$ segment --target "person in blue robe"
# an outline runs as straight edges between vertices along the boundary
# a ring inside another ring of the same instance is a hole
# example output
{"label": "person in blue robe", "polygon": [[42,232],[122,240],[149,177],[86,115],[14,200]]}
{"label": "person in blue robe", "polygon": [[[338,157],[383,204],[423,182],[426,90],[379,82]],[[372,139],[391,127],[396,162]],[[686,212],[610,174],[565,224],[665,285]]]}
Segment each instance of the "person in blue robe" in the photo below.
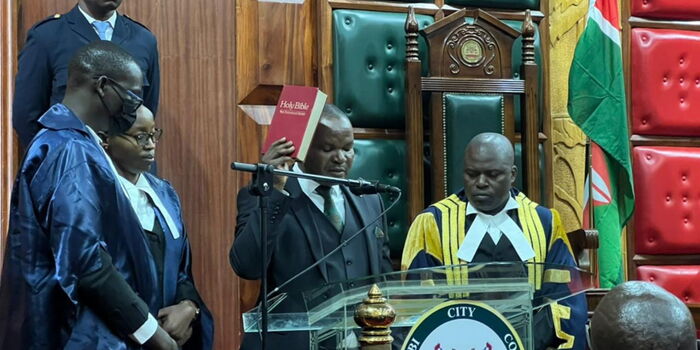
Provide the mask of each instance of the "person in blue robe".
{"label": "person in blue robe", "polygon": [[[61,349],[177,349],[177,343],[158,323],[155,317],[163,306],[163,297],[149,245],[136,215],[95,133],[103,130],[114,136],[129,129],[134,122],[136,111],[141,104],[142,73],[138,65],[127,52],[109,41],[95,41],[78,50],[69,64],[68,82],[64,101],[52,106],[39,120],[42,130],[31,140],[15,180],[11,200],[9,229],[0,285],[0,350]],[[112,289],[119,289],[126,292],[113,296]]]}
{"label": "person in blue robe", "polygon": [[[211,315],[195,287],[191,271],[191,261],[190,244],[184,228],[179,197],[170,183],[147,172],[155,160],[156,144],[162,134],[162,129],[156,129],[153,115],[148,108],[142,106],[137,110],[136,119],[130,130],[116,136],[100,135],[106,142],[102,144],[111,159],[120,181],[148,239],[156,267],[159,282],[163,291],[161,307],[157,315],[161,325],[184,349],[212,349],[213,323]],[[113,293],[122,293],[118,289]]]}
{"label": "person in blue robe", "polygon": [[[514,162],[513,146],[505,136],[493,133],[483,133],[474,137],[465,149],[464,164],[464,188],[427,208],[415,218],[408,232],[401,260],[401,269],[406,270],[428,267],[458,265],[468,263],[511,262],[528,262],[528,279],[535,289],[534,298],[540,300],[546,297],[569,295],[568,284],[576,280],[575,262],[570,244],[557,211],[537,204],[513,187],[517,171]],[[579,294],[551,304],[533,315],[534,349],[541,350],[548,348],[582,350],[586,348],[585,327],[587,319],[587,307],[585,295]],[[446,281],[451,284],[467,284],[471,272],[465,267],[453,267],[446,271]],[[547,270],[545,263],[555,267]]]}

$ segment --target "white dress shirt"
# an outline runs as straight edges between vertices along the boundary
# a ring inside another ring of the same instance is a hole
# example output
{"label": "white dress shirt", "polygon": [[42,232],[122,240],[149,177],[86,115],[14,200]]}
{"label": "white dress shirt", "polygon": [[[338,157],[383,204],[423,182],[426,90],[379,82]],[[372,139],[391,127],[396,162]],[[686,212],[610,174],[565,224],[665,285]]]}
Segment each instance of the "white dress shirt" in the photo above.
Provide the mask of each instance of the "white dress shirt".
{"label": "white dress shirt", "polygon": [[[298,181],[302,190],[320,211],[322,213],[324,213],[324,206],[325,202],[323,197],[315,191],[321,185],[313,180],[299,178]],[[333,185],[330,192],[333,202],[336,207],[343,222],[345,222],[345,199],[339,185]],[[297,173],[304,173],[296,163],[291,170]]]}
{"label": "white dress shirt", "polygon": [[[106,40],[111,41],[113,33],[116,23],[117,15],[117,11],[113,11],[113,15],[106,21],[110,24],[110,28],[107,29],[105,33]],[[79,10],[90,24],[94,31],[99,34],[96,28],[91,24],[97,20],[90,15],[79,6],[78,5]]]}
{"label": "white dress shirt", "polygon": [[471,262],[478,248],[481,244],[487,233],[496,245],[504,235],[506,240],[508,239],[516,251],[520,259],[523,261],[529,260],[535,256],[534,250],[525,237],[523,231],[513,219],[508,215],[508,211],[519,208],[518,203],[511,196],[504,208],[498,213],[494,215],[490,215],[480,212],[469,203],[467,203],[466,215],[476,215],[466,234],[465,238],[456,255],[464,261]]}

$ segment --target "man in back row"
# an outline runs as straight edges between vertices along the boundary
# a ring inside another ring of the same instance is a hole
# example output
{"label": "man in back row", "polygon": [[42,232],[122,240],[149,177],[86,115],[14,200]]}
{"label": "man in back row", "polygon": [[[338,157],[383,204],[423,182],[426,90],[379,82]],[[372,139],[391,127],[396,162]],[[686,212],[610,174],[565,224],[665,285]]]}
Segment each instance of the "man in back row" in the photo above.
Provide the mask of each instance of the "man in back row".
{"label": "man in back row", "polygon": [[18,71],[16,76],[13,105],[13,126],[17,133],[22,146],[26,147],[40,128],[38,118],[53,105],[62,101],[66,89],[69,61],[78,49],[90,42],[97,40],[111,41],[131,54],[143,73],[143,87],[142,98],[146,107],[156,114],[158,105],[160,79],[157,44],[155,36],[144,26],[128,17],[116,12],[123,0],[79,0],[77,5],[70,11],[64,15],[57,14],[40,21],[29,30],[25,44],[19,56]]}
{"label": "man in back row", "polygon": [[[575,266],[571,248],[557,212],[534,203],[513,187],[517,172],[514,162],[513,146],[504,135],[493,133],[483,133],[474,137],[465,149],[464,158],[464,189],[430,206],[416,217],[409,230],[403,252],[401,266],[403,270],[424,267],[470,263],[505,262],[531,262]],[[535,350],[549,348],[585,350],[585,326],[587,315],[585,296],[579,295],[546,307],[534,315],[533,328]],[[533,265],[528,274],[529,282],[535,286],[535,299],[566,287],[567,279],[556,280]],[[464,283],[457,274],[447,276],[448,282],[455,284]]]}

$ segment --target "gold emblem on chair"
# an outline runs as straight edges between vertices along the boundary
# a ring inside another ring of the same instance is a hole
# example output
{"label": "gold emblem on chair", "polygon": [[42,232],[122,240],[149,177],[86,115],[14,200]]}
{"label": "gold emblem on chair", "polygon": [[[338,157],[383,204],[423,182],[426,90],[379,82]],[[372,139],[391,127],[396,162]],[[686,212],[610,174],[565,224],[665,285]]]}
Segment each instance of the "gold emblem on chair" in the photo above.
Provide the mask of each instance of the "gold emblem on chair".
{"label": "gold emblem on chair", "polygon": [[483,56],[483,49],[481,44],[476,40],[472,39],[468,39],[461,45],[460,51],[462,58],[466,63],[471,64],[478,64],[482,60]]}

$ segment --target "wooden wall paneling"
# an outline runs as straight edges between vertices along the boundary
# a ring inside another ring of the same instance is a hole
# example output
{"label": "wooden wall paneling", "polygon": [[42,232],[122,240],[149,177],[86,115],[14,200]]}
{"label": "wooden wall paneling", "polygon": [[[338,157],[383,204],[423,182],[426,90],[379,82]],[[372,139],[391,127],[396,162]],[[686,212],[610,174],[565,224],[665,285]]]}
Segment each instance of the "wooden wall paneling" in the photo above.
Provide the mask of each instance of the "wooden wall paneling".
{"label": "wooden wall paneling", "polygon": [[[160,175],[171,181],[181,197],[184,216],[193,251],[193,270],[198,288],[214,315],[217,332],[215,336],[217,350],[238,348],[240,327],[238,295],[238,280],[228,264],[228,249],[232,241],[235,212],[235,196],[241,177],[229,171],[229,163],[239,156],[237,132],[235,96],[236,89],[235,42],[236,7],[234,2],[221,0],[194,2],[181,0],[153,3],[126,0],[119,10],[149,27],[158,38],[161,68],[161,97],[157,123],[166,131],[158,152]],[[52,14],[67,12],[76,4],[76,0],[33,1],[23,0],[20,5],[19,34],[22,43],[27,31],[36,22]]]}
{"label": "wooden wall paneling", "polygon": [[[16,65],[18,34],[18,3],[14,0],[0,3],[0,31],[1,35],[0,58],[0,257],[4,257],[5,240],[9,223],[9,212],[11,191],[15,175],[18,155],[17,148],[17,142],[12,127],[12,103],[14,76]],[[0,272],[2,268],[2,258],[0,258]]]}
{"label": "wooden wall paneling", "polygon": [[[631,14],[630,1],[621,1],[621,27],[623,70],[625,78],[625,92],[627,97],[626,102],[628,126],[631,125],[631,87],[631,50],[630,45],[631,31],[630,18]],[[627,280],[636,280],[636,264],[634,260],[635,252],[634,225],[634,215],[638,214],[635,211],[627,224],[625,232],[626,250]],[[633,156],[631,157],[632,165],[634,162]],[[632,133],[631,127],[628,133]],[[634,135],[630,135],[631,141]],[[631,142],[630,148],[634,145]]]}
{"label": "wooden wall paneling", "polygon": [[318,87],[328,95],[327,103],[333,103],[333,97],[334,93],[333,88],[333,56],[332,52],[333,44],[332,19],[332,7],[328,0],[319,0],[317,3],[316,16],[318,45],[316,51]]}
{"label": "wooden wall paneling", "polygon": [[156,7],[152,2],[124,1],[122,11],[142,22],[152,30],[159,40],[161,72],[161,97],[157,122],[165,131],[163,140],[159,145],[159,163],[160,175],[170,180],[180,195],[193,253],[193,272],[200,293],[214,314],[216,327],[215,344],[216,349],[232,349],[238,347],[241,325],[239,304],[237,298],[239,283],[228,262],[228,251],[232,242],[235,212],[235,197],[239,175],[232,172],[228,164],[238,156],[235,96],[236,86],[235,46],[236,10],[234,2],[222,0],[199,2],[176,0],[160,3]]}

